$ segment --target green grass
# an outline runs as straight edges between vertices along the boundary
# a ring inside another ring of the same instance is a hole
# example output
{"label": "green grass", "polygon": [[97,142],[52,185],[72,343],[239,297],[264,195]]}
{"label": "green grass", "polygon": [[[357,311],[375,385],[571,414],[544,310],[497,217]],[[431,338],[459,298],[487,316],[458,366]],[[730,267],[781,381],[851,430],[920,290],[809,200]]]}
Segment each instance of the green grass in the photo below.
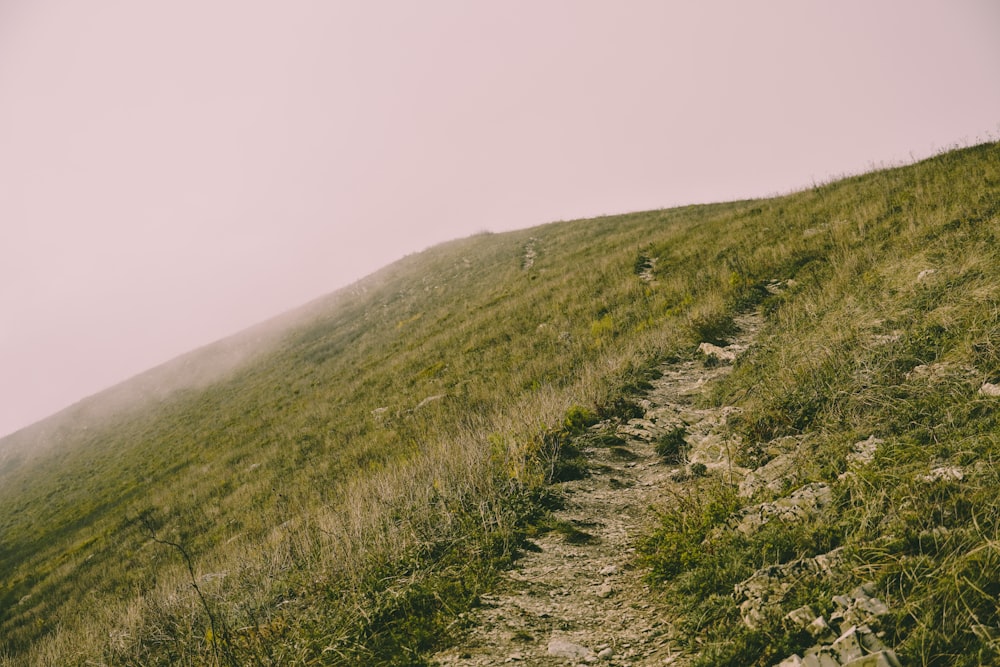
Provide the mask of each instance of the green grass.
{"label": "green grass", "polygon": [[686,428],[682,426],[675,426],[658,438],[654,445],[654,451],[668,463],[680,463],[684,461],[687,444],[686,438],[687,434]]}
{"label": "green grass", "polygon": [[[762,301],[768,322],[758,343],[713,394],[714,404],[738,404],[744,409],[734,427],[744,444],[743,461],[763,463],[773,438],[806,434],[792,490],[807,481],[825,481],[834,488],[835,504],[808,525],[769,527],[749,539],[724,530],[708,536],[696,520],[704,511],[670,510],[646,549],[653,580],[678,601],[689,629],[705,643],[704,664],[771,664],[797,646],[780,626],[780,615],[804,603],[819,605],[865,580],[873,581],[892,611],[884,629],[905,664],[988,664],[1000,659],[994,632],[1000,625],[997,532],[1000,528],[1000,497],[996,493],[999,402],[978,394],[979,386],[1000,374],[1000,244],[1000,149],[994,143],[951,153],[911,166],[849,179],[762,206],[761,215],[780,210],[786,241],[749,252],[740,259],[753,276],[760,261],[782,267],[776,277],[794,281],[782,294]],[[705,600],[731,593],[733,585],[763,565],[817,554],[837,546],[846,546],[851,559],[846,581],[804,581],[791,592],[770,624],[754,632],[745,629],[729,601],[705,621]],[[872,434],[884,440],[870,466],[848,472],[847,456],[851,444]],[[953,465],[963,470],[963,480],[924,481],[931,469]],[[730,492],[723,486],[698,498],[701,506],[727,501]]]}
{"label": "green grass", "polygon": [[[637,417],[635,402],[663,360],[695,357],[699,341],[727,342],[737,313],[760,306],[768,319],[759,341],[710,399],[744,408],[736,428],[755,457],[773,438],[809,432],[811,450],[801,481],[825,480],[835,486],[835,506],[811,525],[740,540],[712,529],[731,505],[731,489],[711,475],[693,481],[704,493],[665,514],[663,529],[649,538],[646,556],[655,583],[677,597],[680,620],[723,663],[763,662],[796,645],[776,625],[752,632],[742,629],[731,597],[732,583],[761,565],[842,544],[850,548],[855,576],[875,581],[894,614],[888,637],[913,664],[975,664],[996,659],[988,630],[999,627],[996,570],[998,432],[995,401],[975,393],[984,380],[1000,380],[1000,146],[987,143],[905,167],[858,176],[780,198],[683,208],[546,225],[517,233],[476,235],[413,255],[300,312],[250,360],[209,384],[186,389],[49,438],[41,454],[6,460],[0,474],[0,664],[418,664],[453,635],[458,614],[470,608],[545,521],[549,482],[587,473],[575,444],[597,417]],[[839,480],[850,443],[873,434],[886,440],[871,468]],[[962,465],[964,481],[920,482],[932,466]],[[913,370],[927,364],[948,364],[932,379]],[[771,280],[792,281],[775,297],[763,289]],[[531,238],[537,255],[528,269],[523,254]],[[191,559],[194,583],[179,550],[161,542],[178,544]]]}

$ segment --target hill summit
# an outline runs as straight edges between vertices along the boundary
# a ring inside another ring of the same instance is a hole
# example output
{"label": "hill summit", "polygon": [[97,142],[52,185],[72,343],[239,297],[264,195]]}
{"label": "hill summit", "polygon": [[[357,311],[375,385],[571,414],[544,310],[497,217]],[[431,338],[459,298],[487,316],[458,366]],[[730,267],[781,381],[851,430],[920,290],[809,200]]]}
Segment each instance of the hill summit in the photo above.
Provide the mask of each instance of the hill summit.
{"label": "hill summit", "polygon": [[1000,497],[1000,428],[1000,144],[985,144],[779,197],[554,223],[511,234],[479,234],[407,257],[348,288],[246,334],[193,353],[0,442],[0,665],[575,664],[825,665],[990,664],[1000,660]]}

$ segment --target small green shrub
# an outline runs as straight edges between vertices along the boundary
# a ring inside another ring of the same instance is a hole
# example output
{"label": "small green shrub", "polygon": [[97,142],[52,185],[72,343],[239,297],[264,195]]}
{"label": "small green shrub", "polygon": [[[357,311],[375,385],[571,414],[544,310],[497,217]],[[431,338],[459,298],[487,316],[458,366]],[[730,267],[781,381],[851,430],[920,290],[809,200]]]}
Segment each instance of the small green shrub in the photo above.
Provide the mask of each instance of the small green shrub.
{"label": "small green shrub", "polygon": [[[640,418],[644,416],[645,412],[642,407],[632,400],[622,397],[617,397],[608,402],[597,406],[597,415],[602,419],[615,419],[624,422],[634,418]],[[640,390],[647,391],[653,387],[646,382],[646,387]]]}
{"label": "small green shrub", "polygon": [[591,335],[595,343],[599,345],[614,337],[616,330],[616,325],[614,320],[610,314],[606,314],[598,320],[591,322]]}
{"label": "small green shrub", "polygon": [[667,506],[662,515],[660,528],[653,533],[641,547],[645,562],[650,568],[652,581],[664,582],[672,580],[696,566],[703,560],[705,553],[705,539],[713,528],[723,523],[741,505],[733,487],[717,484],[711,485],[702,483],[694,486],[683,496],[677,498],[677,502]]}
{"label": "small green shrub", "polygon": [[669,463],[679,463],[683,461],[686,452],[687,446],[686,438],[687,432],[686,428],[682,426],[675,426],[659,438],[655,443],[654,447],[656,454]]}
{"label": "small green shrub", "polygon": [[732,314],[728,312],[713,312],[694,317],[690,323],[698,342],[707,342],[717,345],[723,346],[728,344],[730,338],[739,331]]}
{"label": "small green shrub", "polygon": [[600,421],[599,416],[593,411],[589,409],[578,405],[574,405],[567,410],[563,425],[564,429],[568,435],[578,435],[584,432],[586,429]]}
{"label": "small green shrub", "polygon": [[567,457],[556,460],[548,477],[549,483],[567,482],[585,478],[590,474],[586,460],[581,456],[574,456],[572,457]]}
{"label": "small green shrub", "polygon": [[542,436],[542,444],[539,452],[540,462],[545,473],[545,479],[548,484],[571,481],[584,478],[589,474],[587,462],[578,446],[567,432],[563,430],[548,430]]}
{"label": "small green shrub", "polygon": [[740,284],[735,288],[735,292],[729,299],[728,304],[733,311],[740,312],[744,312],[752,309],[766,300],[770,295],[766,287],[764,282],[745,282]]}
{"label": "small green shrub", "polygon": [[590,446],[608,448],[625,446],[627,441],[613,433],[605,432],[584,436],[582,442]]}

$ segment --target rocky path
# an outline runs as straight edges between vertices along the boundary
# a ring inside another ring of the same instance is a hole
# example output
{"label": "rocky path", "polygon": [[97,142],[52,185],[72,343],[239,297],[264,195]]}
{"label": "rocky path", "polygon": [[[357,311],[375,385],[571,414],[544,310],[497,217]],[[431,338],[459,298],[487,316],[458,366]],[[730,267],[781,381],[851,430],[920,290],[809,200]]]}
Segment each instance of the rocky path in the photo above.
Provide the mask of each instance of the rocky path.
{"label": "rocky path", "polygon": [[[600,424],[594,429],[616,430],[624,445],[593,445],[583,450],[590,463],[590,477],[561,484],[566,500],[564,508],[556,513],[557,528],[534,541],[538,549],[521,558],[492,595],[483,595],[482,604],[466,620],[470,625],[460,645],[432,657],[439,666],[480,666],[504,664],[549,665],[605,664],[612,665],[678,665],[687,662],[676,646],[664,609],[653,601],[635,557],[637,541],[656,524],[656,508],[670,502],[671,490],[691,464],[702,464],[725,475],[731,474],[726,423],[734,408],[698,409],[696,399],[711,383],[731,370],[730,361],[750,344],[761,323],[759,315],[747,315],[737,320],[742,333],[726,348],[703,347],[706,354],[718,357],[718,366],[690,360],[666,365],[643,401],[644,417],[621,425]],[[655,452],[655,442],[677,427],[684,427],[688,465],[667,462]]]}

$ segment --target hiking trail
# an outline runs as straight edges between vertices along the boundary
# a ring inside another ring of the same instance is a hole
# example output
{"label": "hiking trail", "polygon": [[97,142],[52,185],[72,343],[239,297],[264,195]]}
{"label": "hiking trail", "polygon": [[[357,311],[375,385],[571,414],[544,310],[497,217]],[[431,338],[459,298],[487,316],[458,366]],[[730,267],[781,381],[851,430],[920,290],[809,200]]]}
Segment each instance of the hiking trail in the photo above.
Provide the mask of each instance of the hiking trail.
{"label": "hiking trail", "polygon": [[[468,625],[457,645],[432,656],[432,662],[443,667],[512,664],[555,666],[586,664],[625,665],[683,665],[688,661],[662,607],[643,580],[644,570],[636,564],[637,541],[653,529],[657,521],[657,508],[667,504],[689,464],[702,464],[717,474],[732,475],[730,454],[738,444],[727,430],[727,420],[736,407],[699,408],[697,399],[713,382],[731,371],[731,361],[752,343],[764,320],[757,312],[735,318],[740,332],[725,349],[703,344],[702,353],[719,361],[714,366],[698,359],[662,364],[662,376],[651,382],[652,388],[638,402],[646,414],[617,425],[617,435],[627,443],[622,447],[583,446],[590,473],[586,478],[557,484],[565,498],[564,507],[554,512],[554,519],[567,530],[553,530],[532,540],[537,548],[518,559],[491,594],[481,595],[479,606],[459,620]],[[670,464],[655,452],[655,443],[678,425],[684,427],[688,461]],[[601,422],[594,429],[614,428],[613,422]]]}

